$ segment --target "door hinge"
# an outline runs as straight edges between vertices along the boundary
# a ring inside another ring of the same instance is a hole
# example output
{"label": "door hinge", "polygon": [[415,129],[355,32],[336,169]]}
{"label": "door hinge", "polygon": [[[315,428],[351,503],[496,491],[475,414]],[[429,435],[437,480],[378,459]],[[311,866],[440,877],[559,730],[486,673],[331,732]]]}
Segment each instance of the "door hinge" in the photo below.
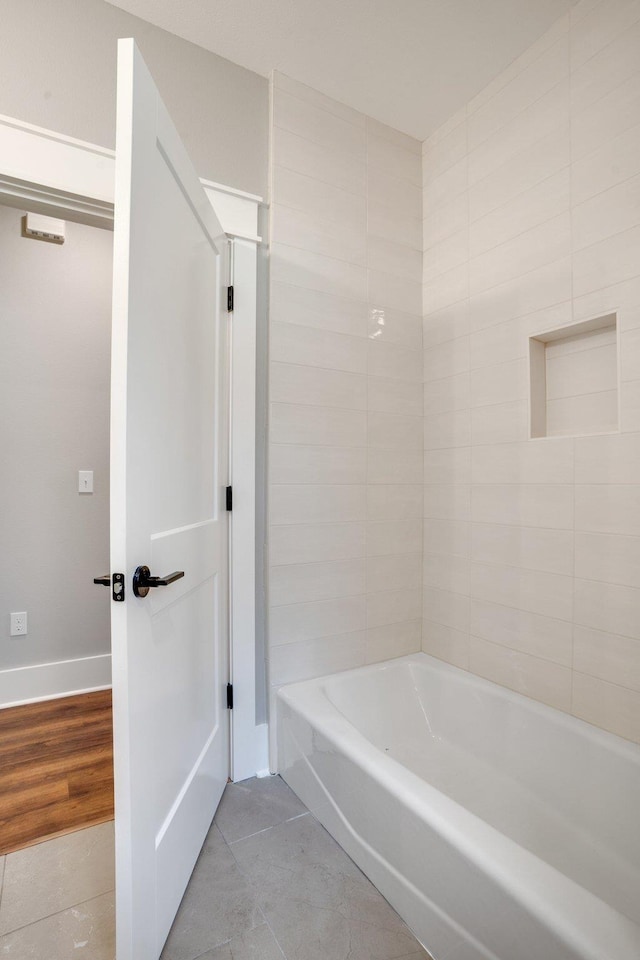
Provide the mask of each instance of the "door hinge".
{"label": "door hinge", "polygon": [[233,312],[234,308],[234,288],[232,285],[227,287],[227,312]]}
{"label": "door hinge", "polygon": [[231,683],[227,683],[227,709],[233,709],[233,686]]}
{"label": "door hinge", "polygon": [[226,486],[226,510],[231,512],[233,508],[233,497],[232,486]]}

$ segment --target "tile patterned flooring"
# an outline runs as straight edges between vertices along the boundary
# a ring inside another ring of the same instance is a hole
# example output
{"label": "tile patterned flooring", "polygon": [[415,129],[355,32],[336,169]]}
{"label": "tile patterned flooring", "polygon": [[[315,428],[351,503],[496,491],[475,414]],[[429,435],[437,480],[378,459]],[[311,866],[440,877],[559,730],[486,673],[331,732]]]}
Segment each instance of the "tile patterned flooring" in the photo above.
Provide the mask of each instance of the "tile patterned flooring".
{"label": "tile patterned flooring", "polygon": [[16,960],[68,960],[72,957],[82,960],[114,960],[114,834],[113,821],[81,830],[0,857],[0,957]]}
{"label": "tile patterned flooring", "polygon": [[[164,949],[160,960],[429,960],[429,956],[387,902],[278,776],[228,785]],[[0,956],[16,960],[114,960],[113,907],[113,824],[102,824],[0,858]]]}

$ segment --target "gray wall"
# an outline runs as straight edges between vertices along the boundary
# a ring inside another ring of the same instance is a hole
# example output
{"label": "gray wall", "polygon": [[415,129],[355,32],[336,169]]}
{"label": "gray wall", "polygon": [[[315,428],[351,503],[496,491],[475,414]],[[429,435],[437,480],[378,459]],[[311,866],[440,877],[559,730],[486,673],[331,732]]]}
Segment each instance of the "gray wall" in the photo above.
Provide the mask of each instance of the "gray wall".
{"label": "gray wall", "polygon": [[267,188],[268,138],[268,80],[99,0],[0,0],[0,113],[111,148],[115,142],[116,39],[134,36],[201,177],[265,196]]}
{"label": "gray wall", "polygon": [[[112,233],[69,222],[63,247],[20,237],[20,211],[0,206],[0,313],[3,345],[0,349],[0,447],[2,451],[0,533],[0,669],[110,653],[109,590],[92,584],[92,576],[109,571],[109,427]],[[28,636],[9,637],[9,612],[25,610],[28,614]],[[94,495],[80,495],[77,491],[77,470],[94,469]]]}

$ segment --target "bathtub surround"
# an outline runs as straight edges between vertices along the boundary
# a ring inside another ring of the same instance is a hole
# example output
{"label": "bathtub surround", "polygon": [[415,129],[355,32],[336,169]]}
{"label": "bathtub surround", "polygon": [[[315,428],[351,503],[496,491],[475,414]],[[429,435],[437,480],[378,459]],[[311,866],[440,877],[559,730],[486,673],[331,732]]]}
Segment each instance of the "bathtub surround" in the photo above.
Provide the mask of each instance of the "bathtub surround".
{"label": "bathtub surround", "polygon": [[420,143],[276,73],[272,83],[269,524],[269,673],[272,686],[402,655],[421,648],[422,482],[421,176]]}
{"label": "bathtub surround", "polygon": [[[268,665],[271,687],[411,652],[422,615],[422,650],[626,737],[640,742],[640,190],[640,4],[584,0],[423,144],[423,236],[417,234],[415,142],[277,73],[272,83],[271,158],[272,240],[270,342]],[[545,351],[544,429],[530,429],[530,340]],[[421,341],[415,325],[415,283],[423,276],[423,393],[417,387],[415,364]],[[415,433],[422,400],[424,434]],[[593,320],[600,332],[572,326]],[[415,523],[423,502],[423,536]],[[422,584],[415,565],[423,550]]]}
{"label": "bathtub surround", "polygon": [[[640,3],[584,0],[423,144],[425,433],[423,650],[635,741],[640,741],[640,62]],[[570,355],[548,342],[547,431],[557,436],[529,439],[529,337],[545,341],[545,332],[601,317],[604,328],[588,350]]]}

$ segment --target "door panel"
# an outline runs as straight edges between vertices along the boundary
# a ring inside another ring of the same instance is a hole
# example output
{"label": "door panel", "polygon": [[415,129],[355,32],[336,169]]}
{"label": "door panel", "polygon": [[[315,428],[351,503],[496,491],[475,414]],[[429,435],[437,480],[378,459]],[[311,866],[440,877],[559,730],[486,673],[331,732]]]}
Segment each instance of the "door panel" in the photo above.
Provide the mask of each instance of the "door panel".
{"label": "door panel", "polygon": [[[228,521],[223,498],[227,479],[227,322],[223,302],[227,241],[134,42],[119,42],[114,255],[114,306],[112,376],[111,522],[112,570],[126,572],[126,600],[112,605],[116,810],[116,902],[117,960],[157,960],[225,785],[229,768],[229,729],[225,695],[228,676]],[[140,564],[149,566],[154,577],[184,570],[184,577],[167,586],[152,588],[146,598],[135,597],[131,588],[134,571]]]}

